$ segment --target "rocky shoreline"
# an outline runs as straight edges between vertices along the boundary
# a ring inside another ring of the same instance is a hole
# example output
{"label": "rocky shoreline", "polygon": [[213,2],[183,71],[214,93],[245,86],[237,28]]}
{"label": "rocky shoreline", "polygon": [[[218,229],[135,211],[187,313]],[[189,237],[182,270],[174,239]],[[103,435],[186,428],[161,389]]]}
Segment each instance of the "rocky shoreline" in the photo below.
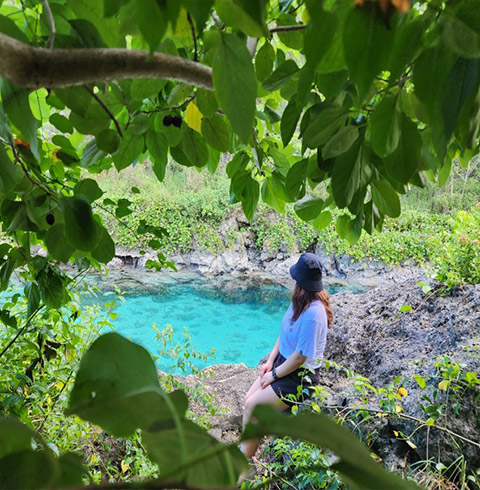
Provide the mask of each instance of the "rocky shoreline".
{"label": "rocky shoreline", "polygon": [[[375,434],[372,448],[389,468],[401,471],[409,464],[427,459],[430,455],[447,465],[463,454],[468,468],[480,467],[480,447],[458,438],[453,442],[452,432],[479,444],[480,440],[480,407],[474,398],[480,394],[479,385],[473,386],[463,398],[453,400],[448,392],[437,388],[441,379],[436,365],[445,355],[468,371],[477,372],[480,355],[480,285],[466,287],[449,296],[433,291],[426,295],[417,284],[419,277],[393,284],[380,286],[363,294],[339,293],[331,298],[336,317],[328,338],[326,359],[335,362],[368,379],[376,389],[390,385],[400,376],[407,379],[402,385],[408,394],[398,403],[403,406],[402,413],[425,420],[429,417],[419,407],[419,403],[427,404],[421,397],[433,396],[428,384],[436,391],[436,403],[445,413],[433,424],[447,430],[424,426],[411,437],[409,446],[398,434],[410,434],[419,425],[414,421],[399,417],[377,418],[371,429]],[[213,416],[211,434],[229,443],[240,431],[243,397],[250,385],[258,375],[259,370],[239,365],[218,365],[206,368],[211,375],[204,380],[206,390],[213,396],[223,415]],[[325,411],[334,406],[355,406],[359,399],[357,379],[333,368],[323,371],[321,385],[326,390]],[[381,395],[368,390],[368,409],[377,410]],[[199,381],[193,376],[182,377],[182,382],[190,387]],[[415,379],[415,375],[421,375],[428,386],[423,390]],[[192,410],[200,415],[205,409],[199,403],[193,403]],[[410,312],[399,311],[404,304],[412,307]],[[450,405],[458,403],[454,411]]]}

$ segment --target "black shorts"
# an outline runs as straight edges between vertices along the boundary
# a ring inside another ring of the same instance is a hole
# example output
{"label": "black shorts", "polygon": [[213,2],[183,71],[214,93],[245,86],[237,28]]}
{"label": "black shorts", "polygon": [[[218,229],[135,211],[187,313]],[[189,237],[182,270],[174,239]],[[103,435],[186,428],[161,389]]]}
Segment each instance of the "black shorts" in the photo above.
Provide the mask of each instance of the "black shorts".
{"label": "black shorts", "polygon": [[[290,407],[303,402],[311,397],[313,391],[312,386],[319,384],[320,372],[320,367],[313,370],[305,367],[301,367],[284,377],[272,382],[271,385],[276,395],[285,403]],[[286,358],[279,353],[274,362],[274,367],[276,368],[285,362]]]}

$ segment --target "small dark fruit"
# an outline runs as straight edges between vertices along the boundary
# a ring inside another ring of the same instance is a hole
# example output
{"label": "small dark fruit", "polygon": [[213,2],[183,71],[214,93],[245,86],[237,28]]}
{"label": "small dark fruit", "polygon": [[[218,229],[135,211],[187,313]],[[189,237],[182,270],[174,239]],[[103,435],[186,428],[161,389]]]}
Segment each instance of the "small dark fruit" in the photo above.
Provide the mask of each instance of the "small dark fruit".
{"label": "small dark fruit", "polygon": [[48,225],[53,225],[55,221],[55,219],[54,215],[50,213],[46,217],[46,221]]}
{"label": "small dark fruit", "polygon": [[173,124],[173,117],[170,115],[168,115],[163,118],[163,125],[167,127]]}
{"label": "small dark fruit", "polygon": [[172,123],[175,127],[180,128],[181,124],[182,124],[182,120],[181,116],[174,116],[172,119]]}

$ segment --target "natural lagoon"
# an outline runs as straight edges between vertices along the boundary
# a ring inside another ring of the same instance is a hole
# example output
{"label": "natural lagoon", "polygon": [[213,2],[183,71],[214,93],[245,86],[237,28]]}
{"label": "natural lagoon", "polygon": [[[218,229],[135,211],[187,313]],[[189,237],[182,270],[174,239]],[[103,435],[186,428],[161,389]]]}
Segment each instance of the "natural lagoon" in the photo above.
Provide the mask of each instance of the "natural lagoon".
{"label": "natural lagoon", "polygon": [[[291,292],[288,288],[264,279],[210,278],[194,273],[185,272],[157,274],[143,272],[103,278],[102,282],[95,284],[105,293],[97,298],[96,302],[110,303],[116,297],[111,293],[114,285],[122,291],[121,298],[115,299],[114,311],[117,315],[113,323],[115,331],[144,346],[157,361],[158,368],[163,371],[171,371],[176,361],[160,354],[165,345],[156,337],[168,325],[174,329],[173,341],[170,345],[186,343],[183,332],[186,328],[191,336],[190,343],[195,351],[205,354],[215,348],[215,356],[207,359],[189,359],[199,368],[214,364],[242,363],[254,368],[273,346],[279,333],[281,321],[289,304]],[[357,286],[347,288],[336,285],[327,285],[327,290],[332,294],[345,289],[361,292]],[[183,374],[177,368],[176,373]],[[184,374],[190,374],[188,369]]]}

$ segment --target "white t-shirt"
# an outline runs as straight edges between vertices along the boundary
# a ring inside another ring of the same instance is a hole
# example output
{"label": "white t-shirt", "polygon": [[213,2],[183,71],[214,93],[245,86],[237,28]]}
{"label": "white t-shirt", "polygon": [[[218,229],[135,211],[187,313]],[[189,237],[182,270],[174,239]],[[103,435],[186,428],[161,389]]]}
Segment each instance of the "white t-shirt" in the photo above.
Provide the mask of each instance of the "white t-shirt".
{"label": "white t-shirt", "polygon": [[289,307],[282,321],[279,345],[279,351],[286,359],[295,351],[308,357],[303,366],[314,369],[320,366],[325,347],[328,327],[327,317],[325,309],[322,303],[317,300],[310,304],[308,308],[302,313],[296,321],[292,321],[293,311],[292,303]]}

